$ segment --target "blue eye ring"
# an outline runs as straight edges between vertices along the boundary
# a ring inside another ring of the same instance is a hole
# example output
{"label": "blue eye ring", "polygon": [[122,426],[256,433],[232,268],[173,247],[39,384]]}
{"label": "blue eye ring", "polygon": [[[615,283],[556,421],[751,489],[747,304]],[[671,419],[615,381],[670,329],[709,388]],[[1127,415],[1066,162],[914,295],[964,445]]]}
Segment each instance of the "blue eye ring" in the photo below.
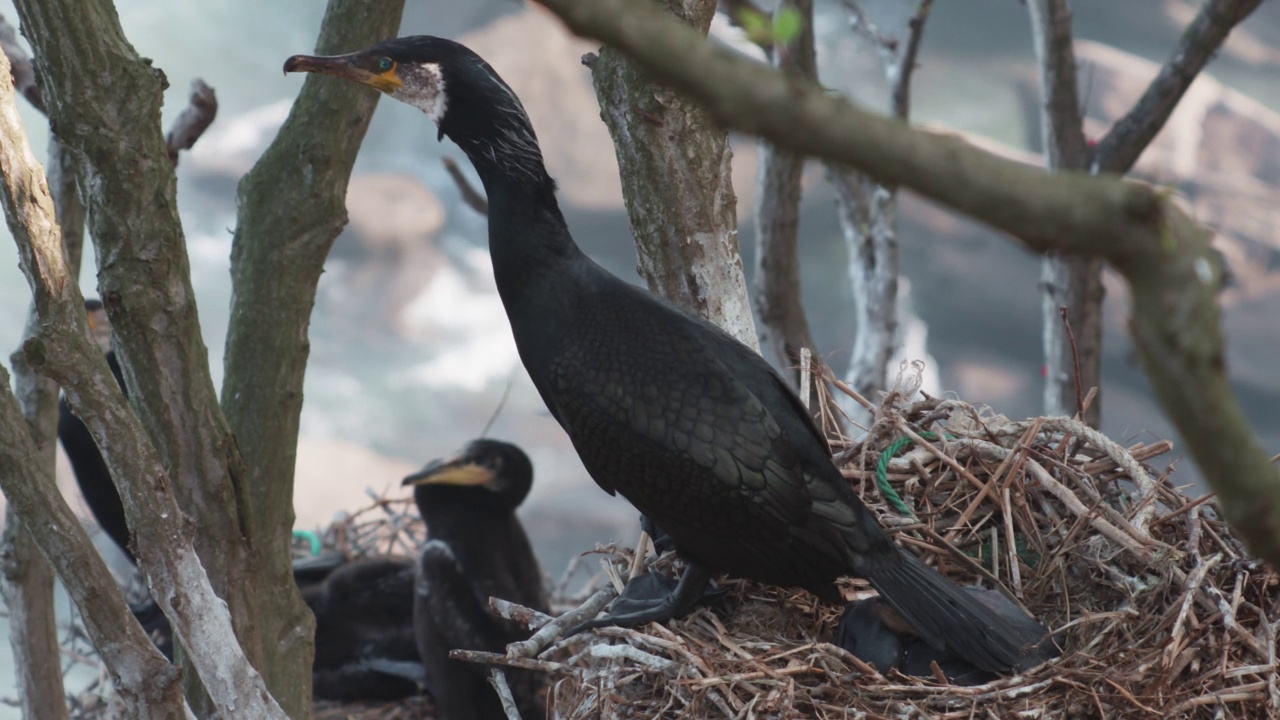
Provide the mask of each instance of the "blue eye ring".
{"label": "blue eye ring", "polygon": [[379,59],[378,64],[377,64],[379,71],[384,72],[390,71],[395,67],[395,63],[390,57],[383,57]]}

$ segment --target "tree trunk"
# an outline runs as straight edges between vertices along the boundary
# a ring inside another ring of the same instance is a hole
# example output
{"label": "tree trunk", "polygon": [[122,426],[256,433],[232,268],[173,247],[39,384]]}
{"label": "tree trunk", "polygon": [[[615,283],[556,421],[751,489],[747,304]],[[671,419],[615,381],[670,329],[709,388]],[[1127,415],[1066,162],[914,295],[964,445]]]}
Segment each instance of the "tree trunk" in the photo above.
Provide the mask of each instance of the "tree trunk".
{"label": "tree trunk", "polygon": [[[611,134],[617,155],[626,203],[637,248],[639,271],[651,290],[709,319],[758,352],[759,346],[747,294],[737,236],[736,197],[732,189],[731,158],[727,132],[698,104],[653,81],[626,57],[606,46],[590,64],[602,116]],[[716,10],[717,0],[667,0],[666,8],[705,35]]]}
{"label": "tree trunk", "polygon": [[[372,89],[309,74],[289,116],[272,144],[238,186],[238,221],[232,249],[232,318],[226,344],[223,406],[248,466],[244,479],[253,508],[251,529],[258,555],[260,619],[264,643],[264,673],[269,687],[293,719],[310,717],[314,618],[302,601],[291,572],[290,533],[294,521],[293,484],[305,368],[309,351],[307,332],[317,284],[330,247],[347,220],[345,204],[349,175],[380,94]],[[324,55],[348,52],[397,34],[404,0],[370,3],[359,0],[330,0],[315,51]]]}
{"label": "tree trunk", "polygon": [[[24,718],[59,720],[67,717],[54,603],[54,573],[25,529],[13,505],[6,506],[3,548],[0,553],[4,577],[4,595],[9,615],[10,639],[17,675],[18,695]],[[41,464],[53,479],[56,456],[58,412],[58,385],[33,373],[20,350],[11,355],[17,396],[39,454]],[[78,279],[82,256],[84,211],[79,199],[71,159],[56,136],[51,134],[49,145],[49,184],[57,220],[61,229],[69,276]],[[24,340],[37,334],[38,315],[34,306],[29,311]]]}
{"label": "tree trunk", "polygon": [[[1077,415],[1082,397],[1094,386],[1100,391],[1082,418],[1092,426],[1099,427],[1101,407],[1102,303],[1104,293],[1101,275],[1102,261],[1090,258],[1065,257],[1050,252],[1042,261],[1042,312],[1045,365],[1044,411],[1048,415]],[[1079,103],[1070,13],[1066,0],[1031,0],[1028,5],[1039,71],[1041,106],[1040,119],[1042,142],[1050,171],[1085,170],[1089,160]],[[1066,308],[1065,323],[1061,309]]]}
{"label": "tree trunk", "polygon": [[[0,563],[3,567],[3,592],[8,614],[18,696],[23,715],[28,720],[61,720],[67,717],[54,605],[54,575],[11,503],[6,507],[4,532]],[[58,389],[56,383],[34,374],[19,350],[10,356],[16,377],[16,389],[29,432],[37,450],[36,460],[43,469],[43,481],[52,483],[55,463]],[[29,314],[24,338],[34,335],[37,316],[34,307]]]}
{"label": "tree trunk", "polygon": [[[257,584],[251,571],[247,497],[240,481],[245,469],[216,398],[191,286],[189,264],[175,197],[175,175],[159,125],[164,77],[126,41],[110,0],[18,0],[17,5],[23,29],[34,50],[37,71],[51,123],[76,159],[91,232],[100,257],[99,290],[111,322],[113,339],[133,404],[172,479],[177,502],[196,528],[195,544],[216,594],[225,601],[245,655],[254,666],[261,666],[262,646],[258,632]],[[200,715],[212,712],[194,689],[190,699]]]}
{"label": "tree trunk", "polygon": [[[840,222],[849,254],[849,274],[854,302],[855,335],[846,376],[851,387],[873,402],[878,402],[879,393],[887,388],[889,364],[898,344],[899,248],[896,235],[896,190],[877,184],[861,173],[837,165],[827,164],[828,178],[835,191]],[[854,420],[865,419],[865,409],[860,406],[846,408]]]}
{"label": "tree trunk", "polygon": [[[757,250],[757,271],[754,282],[754,301],[760,321],[761,346],[768,348],[773,361],[786,371],[799,391],[808,393],[807,406],[820,423],[823,415],[818,397],[818,381],[811,382],[809,388],[799,388],[802,348],[807,348],[814,356],[818,355],[803,306],[798,241],[800,218],[801,180],[806,158],[778,149],[766,140],[759,143],[758,197],[754,216]],[[800,13],[803,25],[797,36],[789,42],[774,45],[770,52],[772,64],[787,73],[808,81],[816,80],[812,0],[782,0],[774,14],[791,9]],[[821,378],[820,372],[809,377]]]}

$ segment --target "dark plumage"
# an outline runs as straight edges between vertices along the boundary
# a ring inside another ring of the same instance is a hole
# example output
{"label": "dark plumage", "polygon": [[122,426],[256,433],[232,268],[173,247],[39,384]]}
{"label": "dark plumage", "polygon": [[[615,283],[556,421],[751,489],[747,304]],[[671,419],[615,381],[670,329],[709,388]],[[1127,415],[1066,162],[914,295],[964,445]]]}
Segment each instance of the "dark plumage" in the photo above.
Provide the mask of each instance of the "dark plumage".
{"label": "dark plumage", "polygon": [[[435,462],[404,480],[404,485],[414,485],[414,498],[426,524],[428,537],[420,557],[414,619],[416,639],[436,706],[445,720],[502,720],[505,716],[484,666],[448,659],[449,650],[464,649],[503,652],[507,644],[525,639],[531,634],[522,625],[498,618],[489,608],[488,599],[493,596],[547,613],[548,603],[539,566],[515,511],[530,491],[533,467],[523,451],[508,443],[482,439],[471,442],[458,458]],[[505,671],[523,718],[543,718],[545,705],[537,693],[542,679],[529,671]]]}
{"label": "dark plumage", "polygon": [[413,632],[414,587],[415,583],[413,562],[407,559],[383,557],[341,562],[330,572],[315,582],[314,571],[301,562],[295,563],[294,575],[306,603],[316,617],[313,694],[316,699],[381,701],[398,699],[419,693],[426,680]]}
{"label": "dark plumage", "polygon": [[761,356],[711,324],[613,276],[582,253],[568,231],[527,115],[512,91],[479,56],[455,42],[430,36],[390,40],[353,54],[332,58],[296,56],[286,62],[285,71],[319,72],[369,84],[425,111],[469,157],[488,192],[489,240],[496,281],[523,364],[551,413],[567,432],[588,472],[607,493],[620,493],[670,536],[688,565],[675,591],[667,597],[593,623],[662,621],[689,612],[714,572],[809,589],[831,602],[842,600],[833,580],[849,573],[865,577],[932,645],[953,650],[980,668],[1007,673],[1039,659],[1023,653],[1043,633],[1020,633],[924,563],[891,542],[833,464],[826,441],[790,387]]}

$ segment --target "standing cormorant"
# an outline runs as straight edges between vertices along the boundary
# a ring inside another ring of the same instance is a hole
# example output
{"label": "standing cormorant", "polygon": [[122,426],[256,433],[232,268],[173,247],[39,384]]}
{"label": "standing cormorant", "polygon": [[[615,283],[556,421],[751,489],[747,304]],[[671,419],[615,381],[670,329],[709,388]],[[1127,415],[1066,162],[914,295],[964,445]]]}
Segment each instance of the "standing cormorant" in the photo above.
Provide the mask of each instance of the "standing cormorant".
{"label": "standing cormorant", "polygon": [[[402,482],[414,486],[414,499],[427,526],[427,540],[421,553],[414,613],[415,634],[429,689],[444,720],[502,720],[506,717],[484,666],[448,659],[449,650],[462,649],[504,652],[507,644],[527,639],[531,632],[517,623],[497,617],[488,606],[490,596],[506,600],[546,613],[548,602],[539,566],[515,511],[531,489],[533,469],[527,454],[512,444],[488,439],[473,440],[456,459],[435,461]],[[538,696],[540,677],[529,671],[507,669],[506,675],[523,718],[543,718],[545,705]]]}
{"label": "standing cormorant", "polygon": [[474,51],[447,39],[419,36],[389,40],[350,54],[331,57],[295,56],[285,62],[284,70],[320,73],[364,83],[422,110],[468,155],[490,200],[489,241],[496,281],[522,362],[549,410],[569,435],[586,469],[605,491],[619,492],[672,538],[687,566],[675,591],[657,600],[635,600],[589,625],[644,623],[682,616],[691,609],[716,571],[779,585],[806,587],[831,603],[843,600],[833,581],[846,574],[864,577],[929,643],[955,652],[981,669],[1003,672],[1024,668],[1042,659],[1031,649],[1044,634],[1020,632],[888,537],[833,464],[827,442],[791,388],[760,355],[710,323],[616,277],[587,257],[573,240],[562,215],[529,118],[511,88]]}

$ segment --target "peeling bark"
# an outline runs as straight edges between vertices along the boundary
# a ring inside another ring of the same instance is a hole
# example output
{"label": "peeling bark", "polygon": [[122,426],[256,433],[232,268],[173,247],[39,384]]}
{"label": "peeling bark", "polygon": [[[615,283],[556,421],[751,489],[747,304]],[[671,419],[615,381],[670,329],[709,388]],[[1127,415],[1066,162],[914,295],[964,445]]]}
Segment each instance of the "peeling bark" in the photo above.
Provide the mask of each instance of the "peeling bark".
{"label": "peeling bark", "polygon": [[[652,291],[711,320],[757,352],[759,345],[748,299],[737,234],[736,199],[732,186],[731,152],[726,131],[715,122],[704,108],[651,79],[627,58],[610,48],[603,48],[598,57],[588,59],[603,118],[613,139],[638,256],[638,270]],[[665,8],[705,36],[717,6],[715,0],[666,0]]]}
{"label": "peeling bark", "polygon": [[614,45],[661,80],[697,99],[726,127],[766,137],[790,150],[857,167],[885,184],[898,184],[1015,237],[1033,252],[1057,251],[1105,258],[1128,282],[1133,298],[1131,329],[1140,358],[1165,411],[1218,496],[1227,519],[1252,552],[1274,564],[1280,564],[1280,474],[1246,420],[1227,376],[1221,312],[1216,301],[1222,275],[1221,259],[1210,248],[1211,231],[1196,222],[1163,191],[1114,177],[1093,177],[1071,172],[1051,174],[984,152],[956,137],[921,131],[861,109],[815,85],[802,86],[714,44],[648,4],[619,0],[540,0],[576,32]]}
{"label": "peeling bark", "polygon": [[[7,80],[7,59],[0,62],[0,144],[1,200],[19,252],[22,268],[32,288],[38,320],[36,334],[24,341],[23,356],[32,369],[62,384],[69,402],[91,431],[120,487],[126,513],[138,540],[139,558],[158,601],[172,619],[178,636],[203,648],[197,666],[224,716],[284,718],[235,642],[227,606],[215,596],[192,546],[190,529],[177,506],[167,474],[134,413],[128,407],[99,347],[90,339],[77,281],[70,274],[44,173],[32,157],[15,105],[13,87]],[[189,718],[180,692],[178,671],[163,658],[130,613],[104,563],[54,485],[8,387],[8,375],[0,372],[0,488],[58,573],[83,617],[87,631],[117,687],[116,701],[128,718]]]}
{"label": "peeling bark", "polygon": [[[863,174],[838,164],[827,163],[827,175],[835,191],[840,220],[849,254],[849,272],[854,300],[855,334],[846,376],[848,383],[864,397],[874,400],[889,384],[889,365],[901,342],[899,335],[899,246],[897,238],[897,187],[877,183]],[[856,0],[843,0],[853,17],[854,30],[862,34],[877,49],[889,88],[894,116],[906,122],[910,114],[910,88],[924,28],[933,4],[931,0],[919,0],[905,28],[905,38],[888,38],[871,23]],[[855,404],[847,410],[854,419],[866,418],[866,409]]]}
{"label": "peeling bark", "polygon": [[[99,261],[99,291],[111,322],[113,341],[135,411],[162,458],[180,508],[194,521],[196,549],[216,593],[227,603],[234,632],[251,664],[261,667],[262,647],[258,631],[257,584],[250,568],[247,496],[240,480],[245,470],[229,428],[216,401],[190,279],[190,268],[176,203],[174,170],[160,128],[161,91],[168,81],[126,41],[110,0],[17,0],[22,27],[34,51],[36,70],[51,124],[73,156]],[[154,525],[155,517],[131,517],[130,528]],[[194,689],[190,699],[200,715],[210,712]],[[144,561],[141,567],[154,587],[156,570]],[[112,448],[103,447],[109,468]],[[112,467],[117,483],[124,476]],[[94,423],[80,415],[92,431]]]}
{"label": "peeling bark", "polygon": [[[19,701],[23,717],[61,720],[67,717],[54,599],[54,572],[29,535],[13,505],[7,505],[0,561]],[[19,350],[11,356],[17,397],[38,453],[38,462],[51,480],[55,473],[58,387],[55,383],[34,373]],[[50,184],[57,221],[62,225],[68,266],[72,277],[79,277],[84,219],[68,157],[55,135],[49,142]],[[13,28],[0,17],[0,45],[9,61],[15,86],[38,110],[45,111],[31,61],[17,43]],[[38,330],[38,316],[34,307],[29,309],[23,340],[33,337]]]}
{"label": "peeling bark", "polygon": [[[760,164],[758,172],[758,199],[754,216],[757,250],[757,271],[754,282],[754,302],[760,321],[759,331],[762,347],[769,349],[772,361],[786,371],[800,391],[809,393],[807,406],[821,423],[822,412],[817,383],[811,383],[809,388],[799,388],[801,373],[801,348],[817,353],[802,301],[800,261],[798,250],[802,175],[805,157],[778,149],[766,140],[760,144]],[[812,0],[782,0],[774,14],[790,8],[800,13],[803,25],[799,35],[790,42],[770,47],[771,63],[784,72],[812,80],[816,79]]]}
{"label": "peeling bark", "polygon": [[[294,522],[293,485],[305,369],[309,351],[308,328],[318,281],[331,245],[347,221],[345,204],[348,178],[380,94],[368,88],[310,74],[279,134],[237,188],[238,220],[232,248],[232,309],[225,353],[225,378],[221,401],[248,467],[241,480],[254,510],[250,520],[258,558],[259,604],[267,684],[294,720],[310,717],[314,619],[302,600],[292,576],[290,534]],[[370,3],[359,0],[330,0],[315,51],[323,55],[349,52],[397,34],[404,0]]]}

